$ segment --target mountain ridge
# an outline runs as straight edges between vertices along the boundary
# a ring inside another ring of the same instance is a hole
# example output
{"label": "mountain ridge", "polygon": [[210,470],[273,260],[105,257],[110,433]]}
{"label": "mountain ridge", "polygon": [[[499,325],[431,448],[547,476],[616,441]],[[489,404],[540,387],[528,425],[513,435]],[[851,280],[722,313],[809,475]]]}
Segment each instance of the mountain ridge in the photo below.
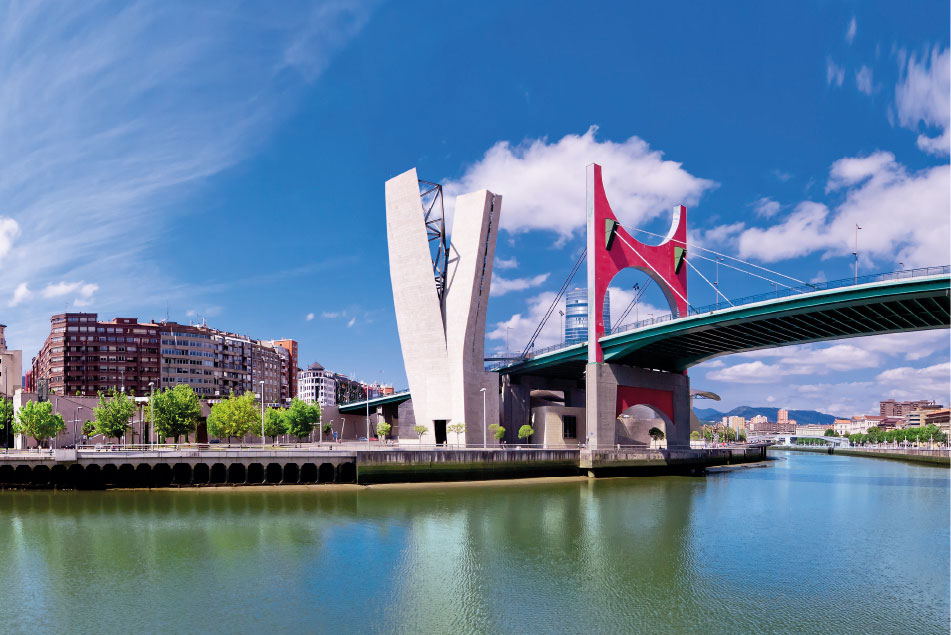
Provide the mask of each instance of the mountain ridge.
{"label": "mountain ridge", "polygon": [[[762,407],[738,406],[727,412],[723,412],[712,408],[695,408],[694,412],[701,421],[710,422],[719,422],[723,416],[743,416],[746,420],[758,415],[766,416],[769,421],[776,421],[779,408],[773,407]],[[799,424],[819,424],[831,426],[837,416],[813,410],[788,410],[789,419],[794,420]]]}

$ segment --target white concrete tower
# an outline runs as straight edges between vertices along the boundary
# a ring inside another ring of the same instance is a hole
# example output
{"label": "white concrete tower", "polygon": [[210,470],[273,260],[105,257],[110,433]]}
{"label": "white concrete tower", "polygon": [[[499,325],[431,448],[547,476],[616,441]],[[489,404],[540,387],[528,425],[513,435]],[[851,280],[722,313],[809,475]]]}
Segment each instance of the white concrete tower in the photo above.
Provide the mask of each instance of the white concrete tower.
{"label": "white concrete tower", "polygon": [[[430,249],[431,228],[427,228],[416,169],[412,169],[386,182],[385,188],[390,271],[398,329],[416,423],[429,428],[421,442],[433,443],[446,437],[445,427],[454,423],[466,422],[466,443],[481,443],[483,438],[483,397],[480,388],[485,388],[485,420],[488,425],[498,422],[499,374],[484,371],[484,347],[485,323],[502,197],[483,190],[460,196],[456,202],[453,234],[441,297]],[[456,442],[455,436],[450,434],[447,441]]]}

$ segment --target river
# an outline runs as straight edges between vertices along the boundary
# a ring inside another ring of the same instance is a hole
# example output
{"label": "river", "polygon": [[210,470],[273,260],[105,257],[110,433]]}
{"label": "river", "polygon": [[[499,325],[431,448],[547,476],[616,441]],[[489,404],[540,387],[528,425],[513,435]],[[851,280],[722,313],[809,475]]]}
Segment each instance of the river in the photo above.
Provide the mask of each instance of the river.
{"label": "river", "polygon": [[777,633],[948,633],[949,616],[949,470],[893,461],[778,451],[769,466],[696,477],[577,479],[408,487],[224,488],[180,491],[4,492],[0,495],[0,588],[4,609],[0,625],[2,632],[394,632]]}

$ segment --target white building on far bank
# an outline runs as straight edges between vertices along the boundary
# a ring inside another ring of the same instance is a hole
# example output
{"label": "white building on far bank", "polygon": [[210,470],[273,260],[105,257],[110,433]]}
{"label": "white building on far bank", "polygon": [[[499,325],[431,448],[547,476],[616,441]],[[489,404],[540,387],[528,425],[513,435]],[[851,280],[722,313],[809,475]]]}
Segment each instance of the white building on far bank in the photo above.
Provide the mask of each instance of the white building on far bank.
{"label": "white building on far bank", "polygon": [[298,373],[298,397],[302,400],[309,403],[317,402],[321,407],[332,406],[336,405],[336,383],[333,372],[327,370],[320,364],[316,362]]}

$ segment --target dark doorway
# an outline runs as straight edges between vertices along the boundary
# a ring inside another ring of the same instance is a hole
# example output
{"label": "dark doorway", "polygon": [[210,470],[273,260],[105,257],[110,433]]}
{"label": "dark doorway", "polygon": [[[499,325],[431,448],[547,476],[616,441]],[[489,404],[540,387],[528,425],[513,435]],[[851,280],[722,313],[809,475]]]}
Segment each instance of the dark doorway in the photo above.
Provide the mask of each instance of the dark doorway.
{"label": "dark doorway", "polygon": [[435,441],[437,445],[444,445],[447,440],[447,420],[434,420]]}
{"label": "dark doorway", "polygon": [[196,429],[196,443],[201,444],[208,444],[208,437],[206,421],[205,419],[201,419],[198,423]]}

